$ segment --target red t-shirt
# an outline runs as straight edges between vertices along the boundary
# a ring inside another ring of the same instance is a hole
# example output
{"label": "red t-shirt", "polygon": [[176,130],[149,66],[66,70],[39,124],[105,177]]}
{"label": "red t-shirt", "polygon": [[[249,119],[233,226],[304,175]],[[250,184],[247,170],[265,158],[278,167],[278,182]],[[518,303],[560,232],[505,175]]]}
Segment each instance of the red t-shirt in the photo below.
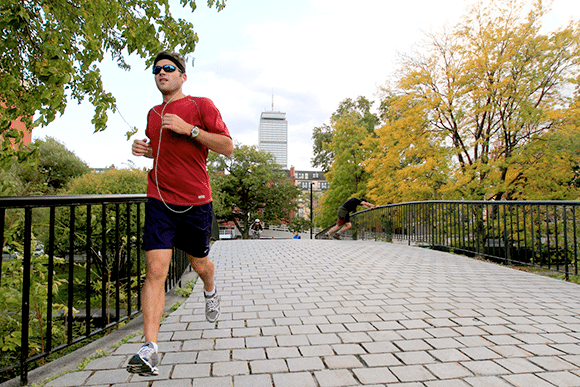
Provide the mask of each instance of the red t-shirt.
{"label": "red t-shirt", "polygon": [[152,146],[154,162],[152,170],[148,173],[148,180],[147,195],[167,203],[184,206],[191,206],[207,204],[213,200],[206,165],[208,148],[195,140],[167,129],[163,129],[160,145],[161,114],[176,114],[189,124],[198,126],[202,130],[231,137],[219,111],[211,100],[207,98],[187,96],[181,99],[155,106],[148,112],[146,134]]}

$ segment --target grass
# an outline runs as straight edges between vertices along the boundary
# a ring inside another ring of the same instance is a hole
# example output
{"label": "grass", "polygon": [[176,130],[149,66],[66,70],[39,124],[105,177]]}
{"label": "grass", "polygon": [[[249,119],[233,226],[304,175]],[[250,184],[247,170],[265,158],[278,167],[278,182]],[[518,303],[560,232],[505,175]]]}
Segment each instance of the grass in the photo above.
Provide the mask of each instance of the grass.
{"label": "grass", "polygon": [[64,371],[60,372],[49,378],[45,380],[40,383],[33,383],[30,387],[42,387],[54,380],[65,375],[70,373],[84,370],[89,363],[96,359],[103,357],[108,356],[108,353],[102,350],[97,350],[95,354],[88,357],[82,359],[81,363],[78,365],[76,370]]}
{"label": "grass", "polygon": [[177,287],[175,288],[175,292],[178,296],[186,298],[190,296],[192,293],[196,282],[195,279],[190,279],[190,280],[186,282],[185,286],[183,288]]}

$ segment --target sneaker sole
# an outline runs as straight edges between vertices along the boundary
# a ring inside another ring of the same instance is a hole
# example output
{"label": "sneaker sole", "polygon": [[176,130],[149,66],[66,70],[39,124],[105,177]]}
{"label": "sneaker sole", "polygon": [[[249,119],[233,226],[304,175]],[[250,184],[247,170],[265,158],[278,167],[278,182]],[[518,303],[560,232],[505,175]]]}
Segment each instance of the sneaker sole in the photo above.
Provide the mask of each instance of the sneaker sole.
{"label": "sneaker sole", "polygon": [[157,367],[152,366],[135,355],[131,360],[137,359],[138,364],[128,364],[126,369],[129,373],[138,374],[141,376],[156,376],[160,374]]}

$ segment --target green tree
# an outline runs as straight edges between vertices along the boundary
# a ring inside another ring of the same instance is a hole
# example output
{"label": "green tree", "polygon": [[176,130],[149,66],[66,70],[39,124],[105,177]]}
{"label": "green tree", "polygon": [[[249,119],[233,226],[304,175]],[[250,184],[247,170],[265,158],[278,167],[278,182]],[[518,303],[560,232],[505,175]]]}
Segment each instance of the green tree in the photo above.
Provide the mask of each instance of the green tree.
{"label": "green tree", "polygon": [[[386,96],[383,105],[392,107],[385,126],[378,133],[367,169],[373,176],[369,183],[377,200],[386,202],[414,196],[412,192],[423,192],[426,186],[435,191],[433,198],[476,199],[523,199],[531,197],[527,186],[541,189],[532,196],[545,199],[570,197],[571,192],[566,193],[547,184],[545,173],[532,173],[535,168],[548,166],[548,158],[558,154],[554,133],[564,130],[571,105],[570,90],[577,89],[580,76],[580,35],[574,23],[556,31],[543,34],[541,22],[547,11],[540,0],[533,2],[530,9],[524,13],[527,3],[517,0],[493,0],[488,2],[478,2],[460,23],[451,30],[438,35],[429,35],[421,55],[404,56],[399,78],[384,90]],[[552,169],[551,178],[562,183],[569,181],[574,166],[561,158],[553,159],[568,166]],[[578,127],[568,126],[569,137],[577,136]],[[387,177],[390,188],[378,189]],[[413,163],[408,164],[408,154],[414,154]]]}
{"label": "green tree", "polygon": [[[356,101],[348,99],[341,102],[337,110],[331,117],[331,132],[328,134],[328,128],[324,128],[313,133],[315,146],[313,153],[326,163],[330,162],[330,166],[325,176],[330,185],[320,201],[320,206],[316,220],[316,225],[325,226],[335,220],[337,207],[352,195],[362,196],[366,194],[366,185],[369,175],[364,169],[363,163],[369,156],[368,151],[364,145],[364,141],[369,137],[374,137],[374,130],[379,121],[378,116],[371,111],[373,103],[365,98],[359,96]],[[322,144],[321,148],[316,146],[317,142]],[[325,167],[322,162],[316,166]]]}
{"label": "green tree", "polygon": [[67,186],[65,193],[71,195],[85,195],[108,194],[142,194],[146,193],[147,185],[147,171],[142,169],[134,168],[128,169],[113,169],[97,174],[93,173],[77,177]]}
{"label": "green tree", "polygon": [[[28,128],[38,125],[46,125],[64,113],[68,100],[82,101],[86,96],[95,108],[93,122],[96,131],[105,130],[108,112],[116,109],[114,96],[104,90],[98,65],[106,54],[110,54],[120,68],[129,69],[124,55],[136,54],[149,63],[154,55],[163,49],[176,50],[185,55],[193,52],[198,39],[192,23],[172,16],[169,1],[142,0],[131,2],[122,1],[86,0],[71,1],[61,0],[35,0],[27,1],[7,0],[0,3],[0,29],[3,38],[0,43],[0,135],[8,131],[12,122],[20,118]],[[226,0],[207,0],[208,5],[217,7],[218,11],[224,8]],[[181,0],[180,5],[195,11],[196,0]],[[37,117],[33,125],[31,119]]]}
{"label": "green tree", "polygon": [[334,157],[334,153],[330,146],[333,138],[332,127],[326,124],[324,124],[318,127],[314,127],[312,135],[313,143],[313,157],[311,161],[312,166],[321,168],[324,173],[328,172],[332,164]]}
{"label": "green tree", "polygon": [[66,148],[64,144],[53,138],[49,137],[44,140],[38,139],[28,146],[35,151],[36,161],[32,166],[29,162],[15,165],[18,175],[23,184],[26,188],[25,193],[31,195],[35,194],[39,195],[56,194],[61,190],[65,188],[67,184],[75,178],[91,172],[89,166],[71,151]]}
{"label": "green tree", "polygon": [[269,153],[257,150],[255,146],[241,146],[236,144],[233,154],[228,158],[213,153],[210,168],[214,198],[214,207],[217,218],[228,221],[233,221],[244,239],[249,238],[249,229],[255,218],[261,219],[264,223],[283,222],[292,223],[292,212],[297,210],[297,200],[301,192],[288,178],[287,173],[276,165],[274,157]]}
{"label": "green tree", "polygon": [[299,232],[299,233],[310,230],[313,226],[312,222],[308,219],[303,218],[299,217],[294,217],[296,218],[293,218],[292,222],[288,227],[289,230],[294,233],[295,232]]}

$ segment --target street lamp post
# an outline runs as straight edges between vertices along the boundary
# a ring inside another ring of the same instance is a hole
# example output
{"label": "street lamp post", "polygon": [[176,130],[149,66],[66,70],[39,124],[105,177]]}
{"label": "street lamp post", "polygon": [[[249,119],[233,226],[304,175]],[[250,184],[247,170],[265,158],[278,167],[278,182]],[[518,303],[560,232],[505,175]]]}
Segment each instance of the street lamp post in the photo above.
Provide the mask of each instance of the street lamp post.
{"label": "street lamp post", "polygon": [[313,188],[314,182],[311,182],[310,185],[310,218],[311,222],[310,235],[310,239],[313,239]]}

